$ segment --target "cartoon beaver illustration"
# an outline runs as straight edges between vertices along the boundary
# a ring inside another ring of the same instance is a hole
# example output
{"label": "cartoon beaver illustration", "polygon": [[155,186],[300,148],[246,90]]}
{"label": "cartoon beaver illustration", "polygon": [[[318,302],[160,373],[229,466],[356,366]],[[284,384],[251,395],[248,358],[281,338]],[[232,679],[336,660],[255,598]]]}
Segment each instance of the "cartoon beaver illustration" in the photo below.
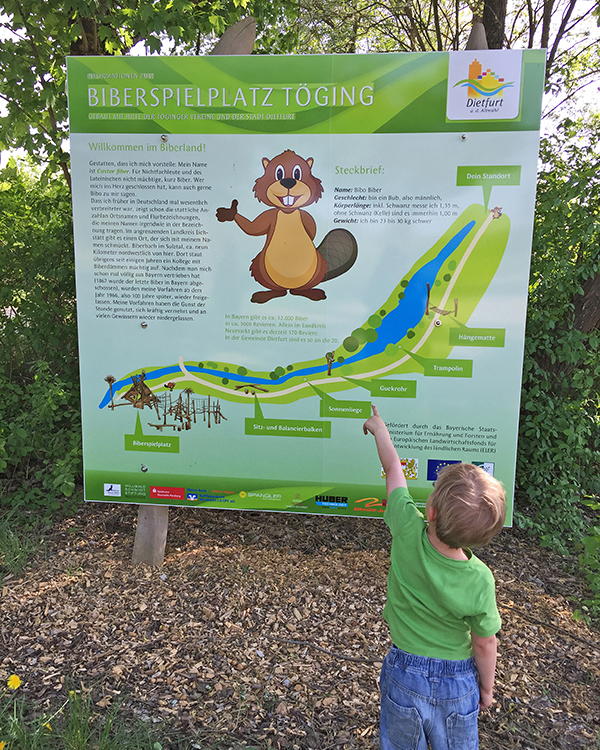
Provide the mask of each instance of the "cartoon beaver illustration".
{"label": "cartoon beaver illustration", "polygon": [[289,292],[315,301],[325,299],[326,293],[317,287],[321,282],[337,277],[350,269],[357,259],[357,243],[351,232],[341,228],[330,231],[319,246],[315,248],[316,222],[303,207],[317,202],[324,192],[321,181],[312,174],[313,158],[304,159],[290,149],[271,159],[262,158],[264,174],[255,181],[254,194],[258,201],[271,207],[252,221],[237,212],[238,200],[233,200],[230,208],[218,208],[215,215],[220,222],[234,221],[247,234],[252,236],[267,235],[264,247],[250,264],[251,277],[268,290],[253,293],[251,302],[264,303],[274,298],[284,296]]}

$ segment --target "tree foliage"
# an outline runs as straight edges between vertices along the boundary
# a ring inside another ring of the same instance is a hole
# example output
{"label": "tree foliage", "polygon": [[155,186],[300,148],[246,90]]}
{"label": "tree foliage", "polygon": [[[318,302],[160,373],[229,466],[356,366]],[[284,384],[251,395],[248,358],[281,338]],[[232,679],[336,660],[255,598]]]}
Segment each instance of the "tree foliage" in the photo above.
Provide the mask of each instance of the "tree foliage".
{"label": "tree foliage", "polygon": [[0,119],[0,149],[23,148],[51,173],[60,168],[69,184],[69,157],[64,145],[67,138],[66,55],[127,55],[136,44],[142,43],[150,53],[158,52],[167,45],[173,53],[197,54],[206,51],[207,41],[221,35],[227,27],[246,15],[254,15],[257,20],[259,35],[259,50],[282,51],[292,39],[287,33],[274,35],[273,30],[285,26],[286,13],[290,7],[285,0],[269,2],[262,0],[2,0],[0,27],[5,38],[0,49],[0,97],[7,111]]}
{"label": "tree foliage", "polygon": [[600,613],[600,524],[598,520],[600,488],[600,190],[599,178],[600,154],[597,145],[598,120],[586,123],[567,120],[542,145],[533,248],[517,462],[518,522],[540,536],[544,544],[579,550],[580,567],[589,584],[592,594],[577,612],[578,616]]}
{"label": "tree foliage", "polygon": [[535,528],[549,539],[578,539],[584,527],[582,498],[600,493],[599,470],[600,429],[600,191],[598,174],[600,159],[593,141],[582,138],[581,124],[567,120],[554,134],[542,143],[532,260],[518,457],[518,483],[530,506],[529,513],[519,518],[524,525]]}
{"label": "tree foliage", "polygon": [[35,175],[19,169],[11,161],[0,173],[0,503],[25,504],[31,510],[42,508],[47,511],[72,494],[76,482],[81,475],[81,445],[73,245],[70,194],[63,180],[59,179],[42,186]]}
{"label": "tree foliage", "polygon": [[297,31],[299,51],[315,52],[343,52],[436,51],[465,49],[474,20],[483,20],[489,48],[548,48],[547,81],[555,96],[570,98],[583,86],[597,80],[600,70],[600,59],[597,23],[593,16],[594,6],[585,0],[544,0],[540,2],[516,2],[507,12],[506,0],[434,0],[430,2],[386,0],[296,0],[298,9]]}
{"label": "tree foliage", "polygon": [[66,55],[128,55],[136,44],[143,44],[151,54],[165,49],[174,54],[203,54],[226,28],[244,16],[252,15],[258,20],[257,52],[353,52],[420,51],[464,49],[475,17],[483,19],[491,47],[548,47],[548,84],[555,96],[551,109],[597,78],[600,68],[597,27],[592,20],[593,6],[585,0],[544,0],[540,2],[523,1],[506,12],[506,0],[433,0],[429,2],[384,0],[161,0],[4,0],[0,6],[0,30],[5,38],[0,50],[0,98],[6,111],[0,118],[0,149],[23,148],[47,169],[49,175],[59,168],[70,183],[67,142]]}

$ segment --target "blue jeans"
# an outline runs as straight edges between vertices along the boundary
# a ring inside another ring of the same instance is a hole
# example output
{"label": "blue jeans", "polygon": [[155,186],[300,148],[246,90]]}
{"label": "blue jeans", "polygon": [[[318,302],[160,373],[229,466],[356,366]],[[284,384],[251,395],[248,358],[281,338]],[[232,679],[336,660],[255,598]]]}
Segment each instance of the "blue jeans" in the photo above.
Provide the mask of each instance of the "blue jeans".
{"label": "blue jeans", "polygon": [[381,699],[380,750],[427,750],[428,742],[432,750],[479,750],[478,717],[479,691],[477,668],[473,659],[458,661],[437,659],[412,655],[393,646],[383,662],[380,683]]}

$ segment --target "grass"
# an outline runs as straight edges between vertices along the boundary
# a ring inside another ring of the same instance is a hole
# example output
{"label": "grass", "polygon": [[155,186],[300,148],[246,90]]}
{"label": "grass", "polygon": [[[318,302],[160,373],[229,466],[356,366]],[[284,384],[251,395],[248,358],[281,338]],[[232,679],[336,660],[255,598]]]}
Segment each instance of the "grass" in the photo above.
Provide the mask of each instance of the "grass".
{"label": "grass", "polygon": [[133,721],[124,717],[120,712],[121,704],[116,704],[107,711],[99,711],[92,698],[92,690],[69,690],[67,699],[60,705],[41,711],[29,700],[19,695],[18,687],[21,683],[17,675],[11,675],[4,689],[0,691],[0,750],[163,750],[163,743],[152,734],[150,727],[140,721]]}
{"label": "grass", "polygon": [[5,574],[17,575],[43,547],[43,540],[41,534],[29,529],[21,528],[17,531],[11,521],[11,517],[8,513],[4,518],[0,518],[0,584]]}

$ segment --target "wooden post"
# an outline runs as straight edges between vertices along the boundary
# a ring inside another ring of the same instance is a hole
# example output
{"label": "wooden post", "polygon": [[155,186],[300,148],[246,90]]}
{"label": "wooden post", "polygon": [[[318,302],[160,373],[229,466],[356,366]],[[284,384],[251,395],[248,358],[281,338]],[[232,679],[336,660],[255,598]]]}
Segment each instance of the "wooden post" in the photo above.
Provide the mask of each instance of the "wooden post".
{"label": "wooden post", "polygon": [[488,46],[485,28],[484,25],[479,18],[474,17],[472,23],[472,27],[469,38],[466,45],[466,50],[487,50]]}
{"label": "wooden post", "polygon": [[256,21],[252,16],[241,20],[232,26],[228,28],[210,53],[212,55],[246,55],[251,54],[254,46],[256,34]]}
{"label": "wooden post", "polygon": [[[161,566],[164,558],[168,528],[168,506],[139,505],[137,526],[132,559],[132,564],[144,563],[153,566]],[[253,50],[256,34],[256,22],[254,18],[250,17],[241,20],[226,30],[213,49],[210,55],[219,55],[250,54]]]}
{"label": "wooden post", "polygon": [[165,552],[168,527],[168,506],[140,505],[138,513],[137,527],[132,560],[132,564],[146,563],[151,566],[162,566]]}

